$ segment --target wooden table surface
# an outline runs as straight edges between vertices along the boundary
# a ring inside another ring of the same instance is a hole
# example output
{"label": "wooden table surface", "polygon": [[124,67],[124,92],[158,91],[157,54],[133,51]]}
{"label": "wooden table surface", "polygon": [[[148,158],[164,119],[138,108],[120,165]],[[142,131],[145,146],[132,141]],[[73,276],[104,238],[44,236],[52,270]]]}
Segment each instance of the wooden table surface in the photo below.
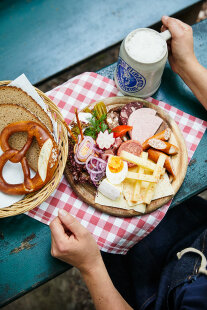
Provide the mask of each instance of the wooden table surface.
{"label": "wooden table surface", "polygon": [[[20,215],[15,217],[2,219],[0,221],[0,307],[61,273],[68,269],[69,266],[51,257],[50,252],[50,244],[51,244],[49,227],[25,215]],[[154,98],[164,101],[186,112],[203,119],[207,120],[207,112],[199,103],[191,92],[178,76],[174,74],[168,64],[164,72],[162,84],[160,88],[154,96]],[[174,206],[207,188],[207,132],[206,132],[199,145],[188,168],[187,174],[184,182],[180,190],[173,201],[172,206]],[[201,64],[207,67],[207,56],[206,52],[207,38],[207,19],[193,26],[195,42],[195,52]],[[116,64],[110,66],[101,70],[98,73],[113,79],[113,72]]]}
{"label": "wooden table surface", "polygon": [[141,1],[133,0],[70,0],[72,1],[64,0],[59,1],[55,0],[1,0],[0,6],[0,80],[13,80],[20,74],[25,73],[31,82],[35,84],[115,44],[122,40],[128,33],[136,28],[143,27],[147,27],[160,21],[162,11],[164,15],[171,15],[181,11],[200,1],[196,0],[175,0],[171,1],[161,0],[154,1],[154,0]]}

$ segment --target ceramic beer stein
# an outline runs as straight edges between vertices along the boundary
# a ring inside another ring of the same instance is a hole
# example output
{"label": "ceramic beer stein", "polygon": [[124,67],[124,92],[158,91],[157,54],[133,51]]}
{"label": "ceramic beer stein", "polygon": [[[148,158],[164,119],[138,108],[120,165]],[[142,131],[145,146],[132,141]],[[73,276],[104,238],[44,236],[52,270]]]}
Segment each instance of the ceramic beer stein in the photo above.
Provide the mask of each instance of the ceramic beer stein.
{"label": "ceramic beer stein", "polygon": [[131,32],[124,40],[121,45],[116,69],[114,75],[115,82],[119,90],[125,95],[147,98],[156,92],[160,85],[161,79],[168,55],[168,51],[166,41],[171,38],[171,33],[167,30],[161,33],[148,28],[139,28]]}

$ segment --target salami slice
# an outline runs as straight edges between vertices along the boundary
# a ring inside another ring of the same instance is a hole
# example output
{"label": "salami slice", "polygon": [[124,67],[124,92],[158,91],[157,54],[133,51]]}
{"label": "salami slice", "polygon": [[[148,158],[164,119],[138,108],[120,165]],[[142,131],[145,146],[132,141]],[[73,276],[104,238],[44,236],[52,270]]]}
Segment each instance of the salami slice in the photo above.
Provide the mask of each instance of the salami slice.
{"label": "salami slice", "polygon": [[143,103],[137,101],[135,102],[131,102],[127,104],[124,106],[123,107],[120,112],[119,119],[120,119],[120,123],[124,125],[127,125],[128,121],[128,119],[131,113],[138,109],[142,108],[143,107]]}
{"label": "salami slice", "polygon": [[[142,145],[137,141],[133,140],[130,140],[123,142],[120,146],[117,152],[117,155],[120,156],[122,150],[123,152],[123,150],[137,156],[140,156],[142,152]],[[131,167],[136,166],[135,164],[131,163],[128,162],[128,167]]]}
{"label": "salami slice", "polygon": [[108,149],[110,150],[103,151],[105,152],[101,154],[101,158],[106,161],[107,161],[110,155],[114,155],[114,153],[112,149]]}
{"label": "salami slice", "polygon": [[119,114],[116,112],[110,111],[112,112],[108,112],[106,121],[107,121],[108,126],[111,130],[112,129],[116,127],[119,126]]}

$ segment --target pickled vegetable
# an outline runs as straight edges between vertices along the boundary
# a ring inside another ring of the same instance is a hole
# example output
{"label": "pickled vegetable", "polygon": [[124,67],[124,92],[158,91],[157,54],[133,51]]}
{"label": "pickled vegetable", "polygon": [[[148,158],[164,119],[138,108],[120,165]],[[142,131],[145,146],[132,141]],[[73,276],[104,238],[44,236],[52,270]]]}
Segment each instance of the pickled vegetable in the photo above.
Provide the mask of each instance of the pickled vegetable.
{"label": "pickled vegetable", "polygon": [[88,113],[92,113],[92,110],[91,110],[87,107],[83,109],[82,112]]}
{"label": "pickled vegetable", "polygon": [[97,113],[96,114],[97,119],[100,119],[102,116],[107,114],[107,110],[105,105],[104,102],[100,102],[102,101],[98,102],[95,106],[94,105],[93,112]]}
{"label": "pickled vegetable", "polygon": [[[70,124],[71,130],[74,136],[77,137],[78,137],[79,134],[80,136],[80,130],[77,124],[78,123],[74,123],[74,122]],[[84,123],[81,122],[81,125],[83,129],[87,127],[88,125]]]}

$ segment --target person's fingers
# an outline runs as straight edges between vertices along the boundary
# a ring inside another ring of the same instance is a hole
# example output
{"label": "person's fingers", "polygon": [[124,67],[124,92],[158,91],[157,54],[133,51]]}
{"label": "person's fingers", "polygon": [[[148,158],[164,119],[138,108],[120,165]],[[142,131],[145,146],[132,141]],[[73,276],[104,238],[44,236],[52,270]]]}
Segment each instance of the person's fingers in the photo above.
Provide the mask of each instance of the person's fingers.
{"label": "person's fingers", "polygon": [[165,16],[163,16],[162,19],[162,21],[165,27],[167,27],[171,33],[172,37],[172,38],[177,36],[179,35],[181,30],[183,30],[183,29],[180,23],[175,19]]}
{"label": "person's fingers", "polygon": [[163,16],[162,19],[162,21],[165,27],[167,27],[171,33],[173,39],[174,38],[179,37],[183,32],[183,30],[187,30],[189,27],[188,25],[184,23],[177,19],[166,16]]}
{"label": "person's fingers", "polygon": [[169,16],[162,16],[161,20],[164,26],[167,27]]}
{"label": "person's fingers", "polygon": [[161,32],[163,32],[168,29],[165,25],[162,25],[161,28]]}
{"label": "person's fingers", "polygon": [[171,50],[171,46],[166,47],[168,48],[168,53],[171,53],[172,49]]}
{"label": "person's fingers", "polygon": [[175,23],[175,22],[181,26],[183,30],[185,30],[189,28],[189,25],[185,23],[178,19],[172,18],[171,18],[174,23]]}
{"label": "person's fingers", "polygon": [[66,235],[68,239],[68,237],[65,233],[64,227],[63,226],[59,218],[58,217],[54,219],[50,224],[51,233],[54,240],[56,244],[61,243],[59,242],[64,242],[65,240]]}
{"label": "person's fingers", "polygon": [[57,247],[53,236],[51,233],[51,254],[52,256],[56,256],[56,254],[55,250]]}
{"label": "person's fingers", "polygon": [[87,231],[86,230],[74,217],[64,210],[60,209],[59,210],[58,214],[59,218],[64,225],[68,229],[74,234],[76,238],[77,238],[84,235],[83,234]]}

